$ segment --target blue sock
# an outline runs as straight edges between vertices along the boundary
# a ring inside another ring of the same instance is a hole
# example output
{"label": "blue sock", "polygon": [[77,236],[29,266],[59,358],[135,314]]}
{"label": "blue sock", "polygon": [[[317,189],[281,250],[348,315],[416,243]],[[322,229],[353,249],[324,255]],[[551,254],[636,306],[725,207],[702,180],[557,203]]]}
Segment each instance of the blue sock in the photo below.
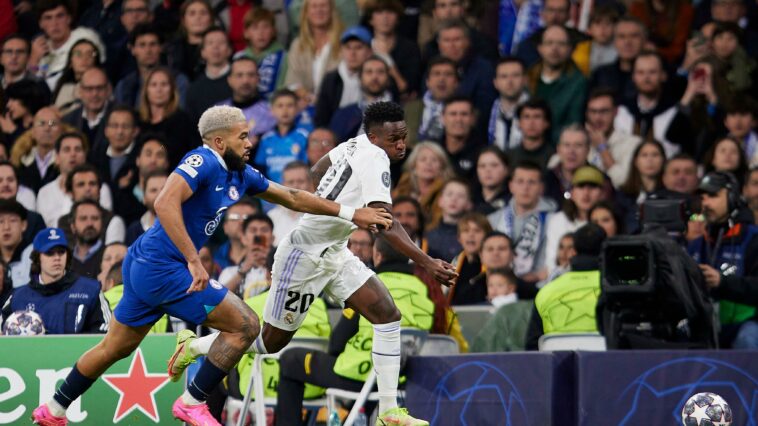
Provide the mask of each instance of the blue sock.
{"label": "blue sock", "polygon": [[205,401],[209,395],[228,373],[220,369],[207,360],[205,360],[192,381],[187,388],[187,392],[198,401]]}
{"label": "blue sock", "polygon": [[75,364],[73,368],[66,378],[64,382],[56,392],[54,396],[55,401],[65,408],[69,408],[70,404],[89,389],[96,379],[91,379],[81,374]]}

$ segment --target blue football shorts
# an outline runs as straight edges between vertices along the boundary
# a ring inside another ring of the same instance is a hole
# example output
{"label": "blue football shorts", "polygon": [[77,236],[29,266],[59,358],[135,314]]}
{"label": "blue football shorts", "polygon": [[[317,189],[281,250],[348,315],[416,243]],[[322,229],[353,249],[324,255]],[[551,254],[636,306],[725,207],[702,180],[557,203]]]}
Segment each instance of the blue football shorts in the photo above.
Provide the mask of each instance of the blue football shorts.
{"label": "blue football shorts", "polygon": [[164,313],[195,324],[203,324],[208,315],[224,298],[228,290],[216,281],[212,279],[204,291],[186,293],[192,282],[192,277],[186,265],[178,262],[172,263],[155,263],[134,255],[130,249],[124,259],[122,268],[124,289],[123,296],[114,311],[115,318],[123,324],[134,327],[155,323]]}

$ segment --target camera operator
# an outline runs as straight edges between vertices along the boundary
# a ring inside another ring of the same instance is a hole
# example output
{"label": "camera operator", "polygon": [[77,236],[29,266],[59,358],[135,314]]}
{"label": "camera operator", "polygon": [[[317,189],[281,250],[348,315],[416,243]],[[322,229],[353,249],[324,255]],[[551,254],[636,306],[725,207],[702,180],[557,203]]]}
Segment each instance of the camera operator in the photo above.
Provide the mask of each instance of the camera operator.
{"label": "camera operator", "polygon": [[689,246],[689,252],[698,263],[708,287],[713,289],[713,295],[720,300],[720,310],[721,330],[720,339],[721,347],[738,349],[751,348],[758,348],[758,321],[756,317],[756,307],[758,307],[758,226],[754,225],[754,216],[740,197],[740,189],[738,181],[730,172],[712,172],[704,176],[699,185],[698,191],[701,195],[702,211],[706,221],[706,235],[693,240]]}

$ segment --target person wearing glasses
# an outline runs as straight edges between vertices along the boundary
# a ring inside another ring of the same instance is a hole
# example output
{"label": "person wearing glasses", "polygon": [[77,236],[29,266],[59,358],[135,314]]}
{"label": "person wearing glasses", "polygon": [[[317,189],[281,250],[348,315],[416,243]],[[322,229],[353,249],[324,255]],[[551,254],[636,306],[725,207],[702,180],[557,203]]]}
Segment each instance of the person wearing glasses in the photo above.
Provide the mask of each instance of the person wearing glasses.
{"label": "person wearing glasses", "polygon": [[105,135],[105,118],[109,115],[111,105],[109,101],[112,92],[112,88],[105,72],[99,67],[92,67],[83,72],[77,86],[77,95],[82,104],[63,117],[63,121],[76,128],[88,137],[93,152],[97,152],[100,147],[108,145]]}
{"label": "person wearing glasses", "polygon": [[20,136],[14,144],[11,150],[11,162],[19,171],[19,182],[36,192],[44,185],[56,179],[59,173],[57,167],[53,167],[56,159],[55,150],[55,142],[63,132],[73,130],[70,126],[62,122],[60,114],[54,107],[44,107],[35,114],[31,129]]}
{"label": "person wearing glasses", "polygon": [[68,59],[65,67],[54,89],[52,98],[56,107],[60,110],[63,115],[66,115],[80,104],[80,100],[78,90],[79,83],[84,72],[91,68],[101,66],[103,62],[102,58],[95,44],[89,40],[85,39],[81,39],[75,43],[68,55]]}
{"label": "person wearing glasses", "polygon": [[11,34],[4,38],[0,47],[0,64],[3,70],[0,74],[0,86],[5,90],[10,84],[25,80],[40,81],[36,76],[27,69],[31,47],[29,41],[19,34]]}

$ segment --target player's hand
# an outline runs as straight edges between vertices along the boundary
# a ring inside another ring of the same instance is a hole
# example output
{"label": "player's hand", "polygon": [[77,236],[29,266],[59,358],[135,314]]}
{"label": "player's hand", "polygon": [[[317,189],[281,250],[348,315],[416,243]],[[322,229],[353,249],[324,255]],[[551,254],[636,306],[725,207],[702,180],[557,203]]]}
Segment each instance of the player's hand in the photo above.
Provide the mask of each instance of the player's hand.
{"label": "player's hand", "polygon": [[199,291],[203,291],[207,287],[209,279],[209,276],[198,257],[197,259],[192,261],[188,262],[188,268],[193,279],[193,280],[187,292],[188,293]]}
{"label": "player's hand", "polygon": [[721,275],[719,271],[709,265],[703,264],[698,264],[699,267],[705,279],[706,284],[708,288],[715,288],[719,286],[721,282]]}
{"label": "player's hand", "polygon": [[446,286],[454,285],[457,278],[458,278],[458,274],[453,266],[447,262],[439,259],[430,259],[430,262],[423,267],[435,278],[435,280],[439,283]]}
{"label": "player's hand", "polygon": [[374,226],[380,229],[390,229],[393,222],[393,218],[392,214],[383,209],[367,207],[365,208],[361,208],[356,210],[353,216],[352,222],[359,227],[365,229],[370,229]]}

